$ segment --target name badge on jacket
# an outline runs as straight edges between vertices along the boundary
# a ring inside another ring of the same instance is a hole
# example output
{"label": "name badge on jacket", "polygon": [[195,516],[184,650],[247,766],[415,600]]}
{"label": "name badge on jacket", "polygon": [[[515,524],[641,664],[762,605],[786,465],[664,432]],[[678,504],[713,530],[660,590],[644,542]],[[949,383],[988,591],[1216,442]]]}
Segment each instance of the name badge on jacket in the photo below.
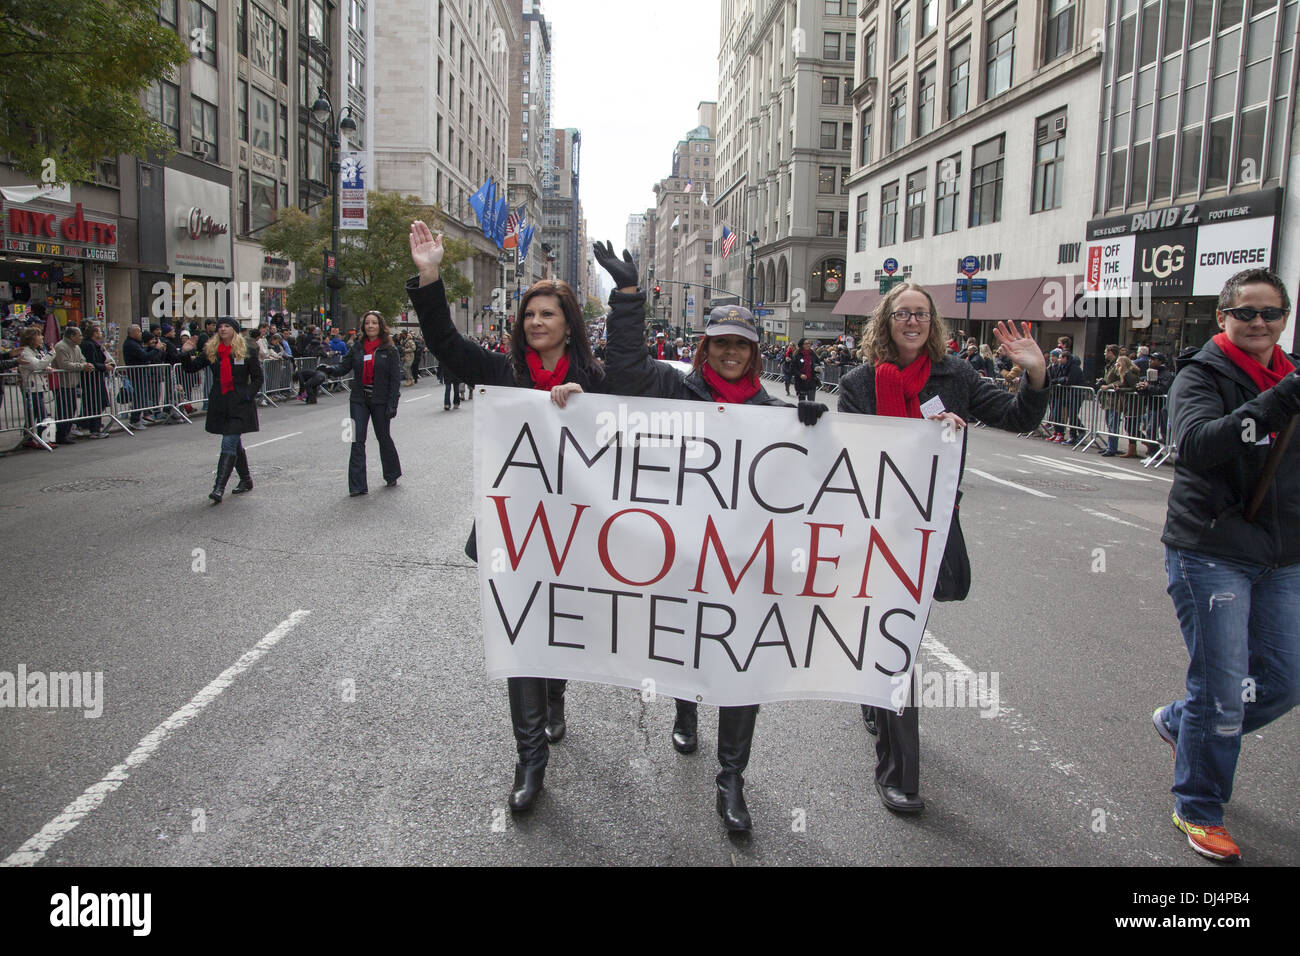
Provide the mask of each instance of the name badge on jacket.
{"label": "name badge on jacket", "polygon": [[240,366],[244,365],[245,360],[241,358],[231,358],[232,365],[236,365]]}
{"label": "name badge on jacket", "polygon": [[373,362],[373,354],[366,354],[363,359],[364,362]]}

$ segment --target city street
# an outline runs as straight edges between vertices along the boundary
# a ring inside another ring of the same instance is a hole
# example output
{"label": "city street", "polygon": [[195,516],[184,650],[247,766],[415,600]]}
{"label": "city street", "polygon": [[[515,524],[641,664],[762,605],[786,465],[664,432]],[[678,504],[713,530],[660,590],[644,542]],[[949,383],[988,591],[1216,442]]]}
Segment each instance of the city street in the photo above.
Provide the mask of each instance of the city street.
{"label": "city street", "polygon": [[[920,668],[995,677],[1001,708],[922,707],[922,794],[929,806],[917,819],[892,816],[872,787],[873,750],[856,705],[826,701],[764,705],[745,782],[754,835],[728,840],[714,810],[716,708],[701,708],[700,751],[684,758],[670,747],[673,702],[606,685],[570,684],[567,738],[552,748],[544,795],[528,817],[505,810],[515,759],[504,682],[485,679],[475,568],[462,551],[469,528],[473,402],[446,413],[436,379],[404,391],[393,432],[405,473],[396,489],[384,488],[375,442],[369,442],[369,495],[347,497],[346,395],[260,410],[261,432],[244,436],[256,489],[212,507],[207,500],[219,443],[199,421],[0,459],[0,506],[8,555],[0,569],[7,614],[0,670],[103,672],[102,716],[88,720],[81,709],[0,707],[0,859],[46,865],[482,864],[749,865],[1042,865],[1211,867],[1171,824],[1171,752],[1151,728],[1151,710],[1181,694],[1187,657],[1165,586],[1160,531],[1173,472],[982,428],[972,432],[961,509],[975,580],[967,602],[934,606]],[[1246,739],[1226,820],[1249,865],[1300,865],[1300,823],[1294,811],[1300,713],[1294,712]],[[38,849],[15,853],[40,833]]]}

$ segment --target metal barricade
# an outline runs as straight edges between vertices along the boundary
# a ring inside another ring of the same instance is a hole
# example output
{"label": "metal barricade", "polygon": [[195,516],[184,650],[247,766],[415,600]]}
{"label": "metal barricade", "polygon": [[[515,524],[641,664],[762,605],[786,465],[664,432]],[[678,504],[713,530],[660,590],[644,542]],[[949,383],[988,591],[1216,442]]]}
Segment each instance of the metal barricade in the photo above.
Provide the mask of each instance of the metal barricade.
{"label": "metal barricade", "polygon": [[1094,430],[1094,440],[1100,442],[1104,439],[1114,439],[1118,447],[1118,441],[1127,441],[1135,446],[1140,442],[1147,446],[1147,452],[1141,463],[1143,467],[1158,466],[1170,457],[1174,450],[1168,439],[1168,395],[1149,395],[1135,388],[1101,391],[1102,420]]}
{"label": "metal barricade", "polygon": [[[17,371],[0,373],[0,434],[14,432],[12,438],[15,444],[22,441],[25,430],[25,414],[24,401]],[[1,450],[8,450],[10,439],[5,438]]]}
{"label": "metal barricade", "polygon": [[109,378],[108,386],[112,420],[130,434],[132,428],[152,424],[162,424],[172,421],[191,422],[177,404],[173,370],[174,366],[168,364],[117,366]]}
{"label": "metal barricade", "polygon": [[1065,443],[1082,448],[1090,444],[1100,412],[1093,389],[1083,386],[1053,385],[1050,390],[1047,413],[1035,433],[1046,430],[1051,434],[1061,434]]}
{"label": "metal barricade", "polygon": [[207,409],[212,381],[212,368],[208,366],[197,372],[187,372],[181,364],[173,365],[173,391],[177,402],[183,413],[188,414],[204,413]]}
{"label": "metal barricade", "polygon": [[277,407],[276,402],[272,399],[272,395],[279,396],[283,400],[285,396],[294,394],[295,387],[292,378],[295,363],[286,357],[266,360],[262,362],[263,384],[257,398],[272,407]]}
{"label": "metal barricade", "polygon": [[833,394],[837,391],[843,374],[844,367],[839,365],[831,365],[827,364],[822,367],[821,374],[821,389]]}

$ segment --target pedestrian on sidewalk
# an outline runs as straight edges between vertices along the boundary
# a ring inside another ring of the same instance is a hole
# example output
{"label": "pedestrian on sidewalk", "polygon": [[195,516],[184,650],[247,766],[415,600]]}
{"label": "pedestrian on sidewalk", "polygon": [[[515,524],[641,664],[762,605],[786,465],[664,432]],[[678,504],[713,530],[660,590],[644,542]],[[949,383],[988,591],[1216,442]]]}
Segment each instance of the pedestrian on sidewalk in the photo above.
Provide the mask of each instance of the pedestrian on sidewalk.
{"label": "pedestrian on sidewalk", "polygon": [[380,450],[382,473],[387,487],[395,487],[402,473],[398,454],[391,435],[391,421],[397,413],[402,377],[401,359],[381,313],[373,310],[362,315],[362,335],[338,364],[319,368],[328,375],[338,377],[351,371],[353,375],[349,405],[353,428],[348,470],[349,495],[353,497],[367,494],[366,448],[367,426],[371,421]]}
{"label": "pedestrian on sidewalk", "polygon": [[81,391],[83,370],[94,370],[86,360],[80,348],[83,337],[81,330],[77,325],[70,323],[63,329],[63,338],[54,348],[53,374],[57,377],[57,386],[54,393],[56,409],[56,444],[74,444],[73,429],[77,423],[76,416],[78,397]]}
{"label": "pedestrian on sidewalk", "polygon": [[[692,360],[692,371],[686,375],[658,361],[640,345],[644,335],[644,293],[637,291],[637,268],[626,251],[622,260],[616,257],[610,244],[594,246],[596,260],[612,277],[615,291],[611,296],[612,311],[607,320],[609,389],[618,394],[705,402],[771,406],[786,410],[790,404],[768,394],[761,383],[762,359],[757,328],[750,310],[740,306],[724,306],[713,309]],[[752,829],[752,819],[744,797],[744,773],[749,763],[759,704],[719,707],[717,750],[720,770],[715,779],[717,811],[727,831],[745,833]],[[698,704],[693,701],[677,699],[671,745],[680,753],[689,754],[697,749]],[[812,426],[828,408],[822,404],[802,401],[798,407],[799,421]]]}
{"label": "pedestrian on sidewalk", "polygon": [[82,407],[84,418],[78,423],[89,437],[98,439],[107,438],[108,434],[103,428],[102,418],[104,410],[109,406],[108,381],[115,364],[104,347],[102,330],[97,323],[90,322],[79,347],[90,368],[82,372]]}
{"label": "pedestrian on sidewalk", "polygon": [[[46,420],[48,411],[47,402],[50,395],[48,380],[48,371],[55,361],[55,354],[44,347],[44,334],[41,326],[33,324],[22,330],[19,339],[21,349],[18,359],[21,387],[24,397],[27,416],[27,431],[32,436],[39,434],[39,426]],[[53,435],[41,436],[51,448],[59,446]],[[33,436],[24,442],[25,447],[40,448]]]}
{"label": "pedestrian on sidewalk", "polygon": [[262,366],[255,353],[251,353],[235,319],[224,317],[218,320],[216,335],[210,338],[202,352],[195,351],[193,337],[185,342],[180,364],[188,372],[196,372],[209,367],[213,369],[206,413],[205,431],[222,436],[215,482],[209,497],[215,504],[221,504],[232,470],[237,470],[240,479],[232,493],[239,494],[252,490],[253,484],[247,458],[242,443],[242,434],[259,431],[259,424],[255,399],[263,384]]}
{"label": "pedestrian on sidewalk", "polygon": [[1232,276],[1220,293],[1216,319],[1221,331],[1181,367],[1170,392],[1170,435],[1178,451],[1163,535],[1170,594],[1189,655],[1185,697],[1154,711],[1155,730],[1174,749],[1173,820],[1197,853],[1218,861],[1240,861],[1241,851],[1224,826],[1224,806],[1230,801],[1242,739],[1289,712],[1300,700],[1300,492],[1300,439],[1287,443],[1254,521],[1244,513],[1263,482],[1265,468],[1282,433],[1300,412],[1300,355],[1287,355],[1277,344],[1289,320],[1291,301],[1283,282],[1271,271],[1253,268]]}
{"label": "pedestrian on sidewalk", "polygon": [[[864,334],[860,353],[864,363],[841,379],[838,406],[840,412],[922,418],[921,405],[938,398],[943,411],[927,416],[932,420],[944,420],[960,430],[973,418],[989,426],[1019,433],[1032,429],[1041,421],[1048,402],[1047,362],[1025,323],[1019,333],[1011,323],[999,322],[994,334],[1003,349],[1023,370],[1023,383],[1014,395],[983,379],[963,357],[947,352],[948,330],[930,294],[921,285],[905,282],[892,288],[878,305]],[[925,805],[919,794],[919,718],[913,681],[904,712],[862,706],[863,718],[869,732],[877,736],[875,782],[884,807],[898,813],[920,813]]]}
{"label": "pedestrian on sidewalk", "polygon": [[[604,369],[594,358],[581,309],[569,284],[558,280],[541,280],[529,288],[521,299],[509,355],[489,351],[459,334],[453,325],[440,270],[444,249],[442,235],[435,236],[423,221],[414,221],[410,231],[410,250],[418,275],[406,283],[406,291],[416,310],[425,343],[439,361],[446,382],[464,381],[471,387],[482,384],[550,391],[553,402],[562,407],[573,392],[606,392]],[[530,811],[543,788],[550,744],[559,742],[566,734],[565,695],[567,681],[533,677],[512,677],[507,680],[511,716],[518,757],[508,805],[513,812]],[[472,533],[465,553],[477,561],[477,537]]]}

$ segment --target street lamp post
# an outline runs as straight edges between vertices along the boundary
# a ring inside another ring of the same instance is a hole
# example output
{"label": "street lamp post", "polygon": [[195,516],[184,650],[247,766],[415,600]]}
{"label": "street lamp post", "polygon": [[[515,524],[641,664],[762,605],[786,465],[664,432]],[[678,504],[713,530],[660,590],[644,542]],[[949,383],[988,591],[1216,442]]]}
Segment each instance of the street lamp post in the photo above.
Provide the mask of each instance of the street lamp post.
{"label": "street lamp post", "polygon": [[326,252],[323,279],[329,290],[329,318],[331,326],[337,321],[339,312],[338,291],[342,284],[338,277],[337,258],[339,253],[340,203],[341,188],[340,177],[341,165],[339,155],[341,144],[340,133],[349,137],[356,132],[357,126],[351,115],[351,107],[346,107],[336,123],[334,107],[324,86],[318,86],[318,97],[311,109],[312,115],[325,131],[330,152],[329,166],[332,194],[332,217],[331,248]]}
{"label": "street lamp post", "polygon": [[748,297],[751,310],[755,307],[755,294],[754,290],[755,274],[756,248],[760,241],[756,229],[746,241],[746,245],[749,253]]}

